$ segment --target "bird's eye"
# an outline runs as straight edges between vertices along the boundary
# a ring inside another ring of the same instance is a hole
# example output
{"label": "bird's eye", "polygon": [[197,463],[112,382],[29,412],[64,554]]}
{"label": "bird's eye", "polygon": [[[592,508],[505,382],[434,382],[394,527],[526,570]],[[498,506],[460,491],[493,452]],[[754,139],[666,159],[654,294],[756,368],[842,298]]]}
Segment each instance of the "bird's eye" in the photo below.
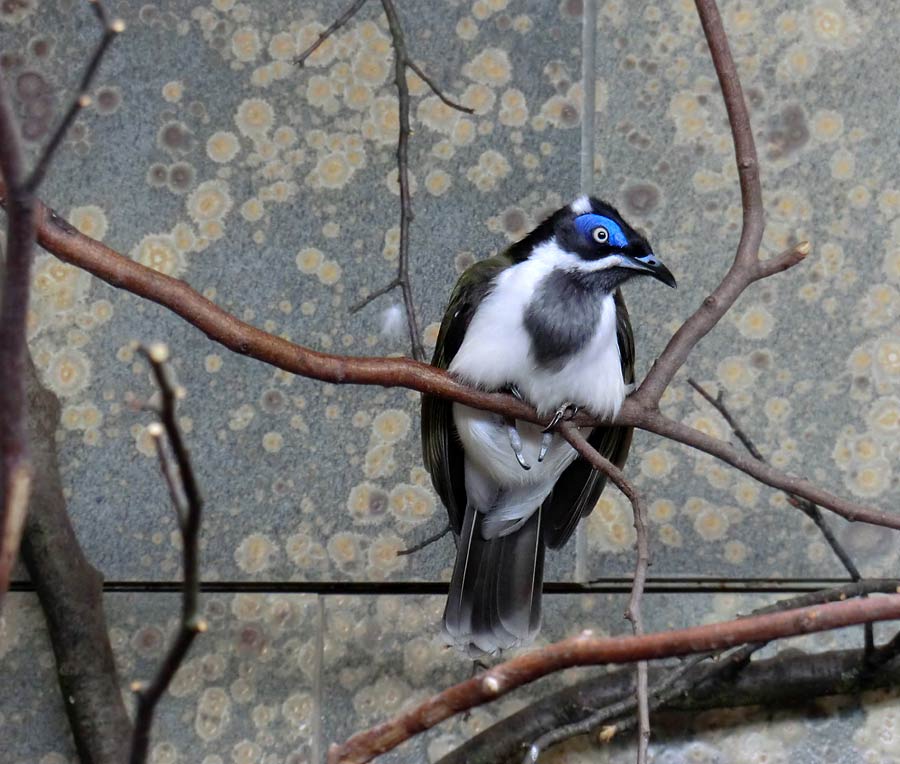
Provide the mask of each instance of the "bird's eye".
{"label": "bird's eye", "polygon": [[594,241],[598,243],[603,244],[607,243],[609,239],[609,233],[607,229],[602,226],[598,226],[592,230],[591,234]]}

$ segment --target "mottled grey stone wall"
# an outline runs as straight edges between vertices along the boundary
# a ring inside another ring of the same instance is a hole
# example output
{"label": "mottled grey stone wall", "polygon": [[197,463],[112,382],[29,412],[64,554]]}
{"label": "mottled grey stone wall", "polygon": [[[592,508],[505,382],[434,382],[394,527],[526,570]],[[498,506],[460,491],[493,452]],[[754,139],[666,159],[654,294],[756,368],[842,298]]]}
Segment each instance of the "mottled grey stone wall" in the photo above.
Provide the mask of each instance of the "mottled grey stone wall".
{"label": "mottled grey stone wall", "polygon": [[[341,2],[109,2],[108,9],[129,25],[102,65],[91,108],[80,117],[59,154],[42,196],[78,228],[148,266],[182,279],[243,320],[317,349],[357,355],[408,353],[408,339],[384,322],[398,295],[387,295],[354,315],[349,307],[394,277],[397,262],[396,103],[389,34],[376,0],[298,70],[290,60],[344,9]],[[108,578],[148,590],[108,596],[112,634],[125,683],[152,670],[178,607],[174,597],[151,590],[179,578],[179,537],[145,428],[151,419],[126,404],[154,392],[136,343],[164,339],[188,395],[180,410],[207,502],[202,555],[204,580],[227,583],[434,581],[447,579],[454,554],[448,539],[418,555],[398,558],[394,552],[440,528],[444,518],[419,457],[417,395],[405,391],[323,386],[233,355],[168,313],[39,253],[29,326],[31,349],[44,380],[64,404],[58,443],[71,516],[89,556]],[[721,6],[749,102],[760,155],[768,219],[764,255],[806,238],[814,249],[807,263],[752,288],[697,350],[663,401],[664,412],[724,438],[728,427],[685,383],[687,375],[726,391],[731,408],[771,461],[837,492],[891,509],[900,497],[900,220],[898,10],[893,3],[840,0],[726,2]],[[412,75],[412,285],[429,351],[453,280],[469,263],[500,250],[578,192],[582,118],[581,3],[576,0],[400,1],[411,53],[446,91],[476,110],[470,117],[448,109]],[[388,713],[408,698],[467,674],[469,666],[439,647],[440,597],[231,594],[205,598],[213,630],[200,640],[162,711],[154,762],[319,762],[328,742]],[[740,206],[731,140],[718,88],[692,2],[632,3],[599,2],[594,149],[595,189],[643,229],[680,282],[677,293],[646,282],[627,287],[642,374],[673,331],[722,277],[738,241]],[[639,433],[627,470],[650,499],[653,576],[684,579],[820,579],[844,575],[814,527],[780,496],[699,453]],[[696,742],[673,732],[654,748],[657,761],[858,761],[897,757],[896,706],[870,700],[830,721],[727,715],[728,724],[701,718]],[[0,2],[0,52],[32,147],[45,138],[98,34],[92,14],[78,0]],[[0,729],[4,760],[56,764],[72,757],[46,645],[33,596],[15,596],[0,622],[0,676]],[[580,543],[548,557],[548,579],[559,582],[628,577],[633,564],[630,507],[610,491],[585,524]],[[623,631],[620,600],[588,595],[549,598],[545,638],[582,629]],[[834,529],[869,575],[896,575],[899,536],[831,520]],[[683,625],[745,608],[688,594],[654,597],[646,608],[652,626]],[[522,701],[514,699],[443,727],[393,761],[431,759]],[[557,755],[556,761],[628,760],[629,749],[597,753],[581,742]]]}

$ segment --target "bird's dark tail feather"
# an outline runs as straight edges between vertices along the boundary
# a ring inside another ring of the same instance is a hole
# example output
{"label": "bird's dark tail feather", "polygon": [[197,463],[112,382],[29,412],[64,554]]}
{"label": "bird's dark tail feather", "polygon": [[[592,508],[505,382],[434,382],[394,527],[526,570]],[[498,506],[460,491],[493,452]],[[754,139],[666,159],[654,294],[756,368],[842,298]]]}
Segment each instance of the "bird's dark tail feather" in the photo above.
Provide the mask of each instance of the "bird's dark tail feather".
{"label": "bird's dark tail feather", "polygon": [[467,510],[459,539],[456,559],[443,619],[445,632],[450,642],[474,656],[516,646],[531,641],[539,630],[541,619],[541,594],[543,575],[544,544],[541,532],[541,508],[537,509],[524,525],[512,533],[487,540],[481,534],[483,515],[470,506]]}

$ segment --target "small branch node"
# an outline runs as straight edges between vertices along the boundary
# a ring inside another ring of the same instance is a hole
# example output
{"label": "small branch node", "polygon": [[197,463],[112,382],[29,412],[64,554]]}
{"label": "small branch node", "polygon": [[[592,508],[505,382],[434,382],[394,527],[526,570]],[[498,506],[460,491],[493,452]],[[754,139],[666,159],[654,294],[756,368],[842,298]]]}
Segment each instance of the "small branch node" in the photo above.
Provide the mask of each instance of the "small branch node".
{"label": "small branch node", "polygon": [[617,725],[604,725],[599,730],[597,736],[598,741],[603,744],[608,744],[613,739],[616,734],[618,729]]}
{"label": "small branch node", "polygon": [[149,357],[153,362],[158,364],[167,362],[170,356],[170,352],[168,347],[165,343],[157,342],[149,345],[147,353]]}
{"label": "small branch node", "polygon": [[482,682],[482,687],[485,692],[492,695],[496,695],[500,692],[501,686],[500,682],[494,675],[487,675]]}

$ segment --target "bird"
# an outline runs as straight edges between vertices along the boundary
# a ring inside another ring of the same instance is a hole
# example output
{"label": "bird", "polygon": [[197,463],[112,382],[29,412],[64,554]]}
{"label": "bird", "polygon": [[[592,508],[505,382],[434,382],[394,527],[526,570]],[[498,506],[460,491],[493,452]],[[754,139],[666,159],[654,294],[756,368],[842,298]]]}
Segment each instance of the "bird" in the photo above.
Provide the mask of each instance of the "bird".
{"label": "bird", "polygon": [[[445,640],[473,658],[530,643],[540,631],[544,551],[563,547],[581,519],[592,511],[605,485],[606,477],[591,467],[552,427],[581,408],[600,418],[614,418],[635,382],[635,348],[629,316],[619,286],[637,276],[650,276],[673,288],[677,281],[640,233],[609,203],[585,194],[549,216],[528,234],[497,255],[471,265],[457,280],[442,320],[431,363],[466,384],[485,391],[513,393],[550,420],[546,427],[511,419],[428,394],[422,395],[421,422],[423,460],[445,509],[458,548],[443,617]],[[622,468],[631,445],[632,427],[600,425],[585,433],[593,448]]]}

